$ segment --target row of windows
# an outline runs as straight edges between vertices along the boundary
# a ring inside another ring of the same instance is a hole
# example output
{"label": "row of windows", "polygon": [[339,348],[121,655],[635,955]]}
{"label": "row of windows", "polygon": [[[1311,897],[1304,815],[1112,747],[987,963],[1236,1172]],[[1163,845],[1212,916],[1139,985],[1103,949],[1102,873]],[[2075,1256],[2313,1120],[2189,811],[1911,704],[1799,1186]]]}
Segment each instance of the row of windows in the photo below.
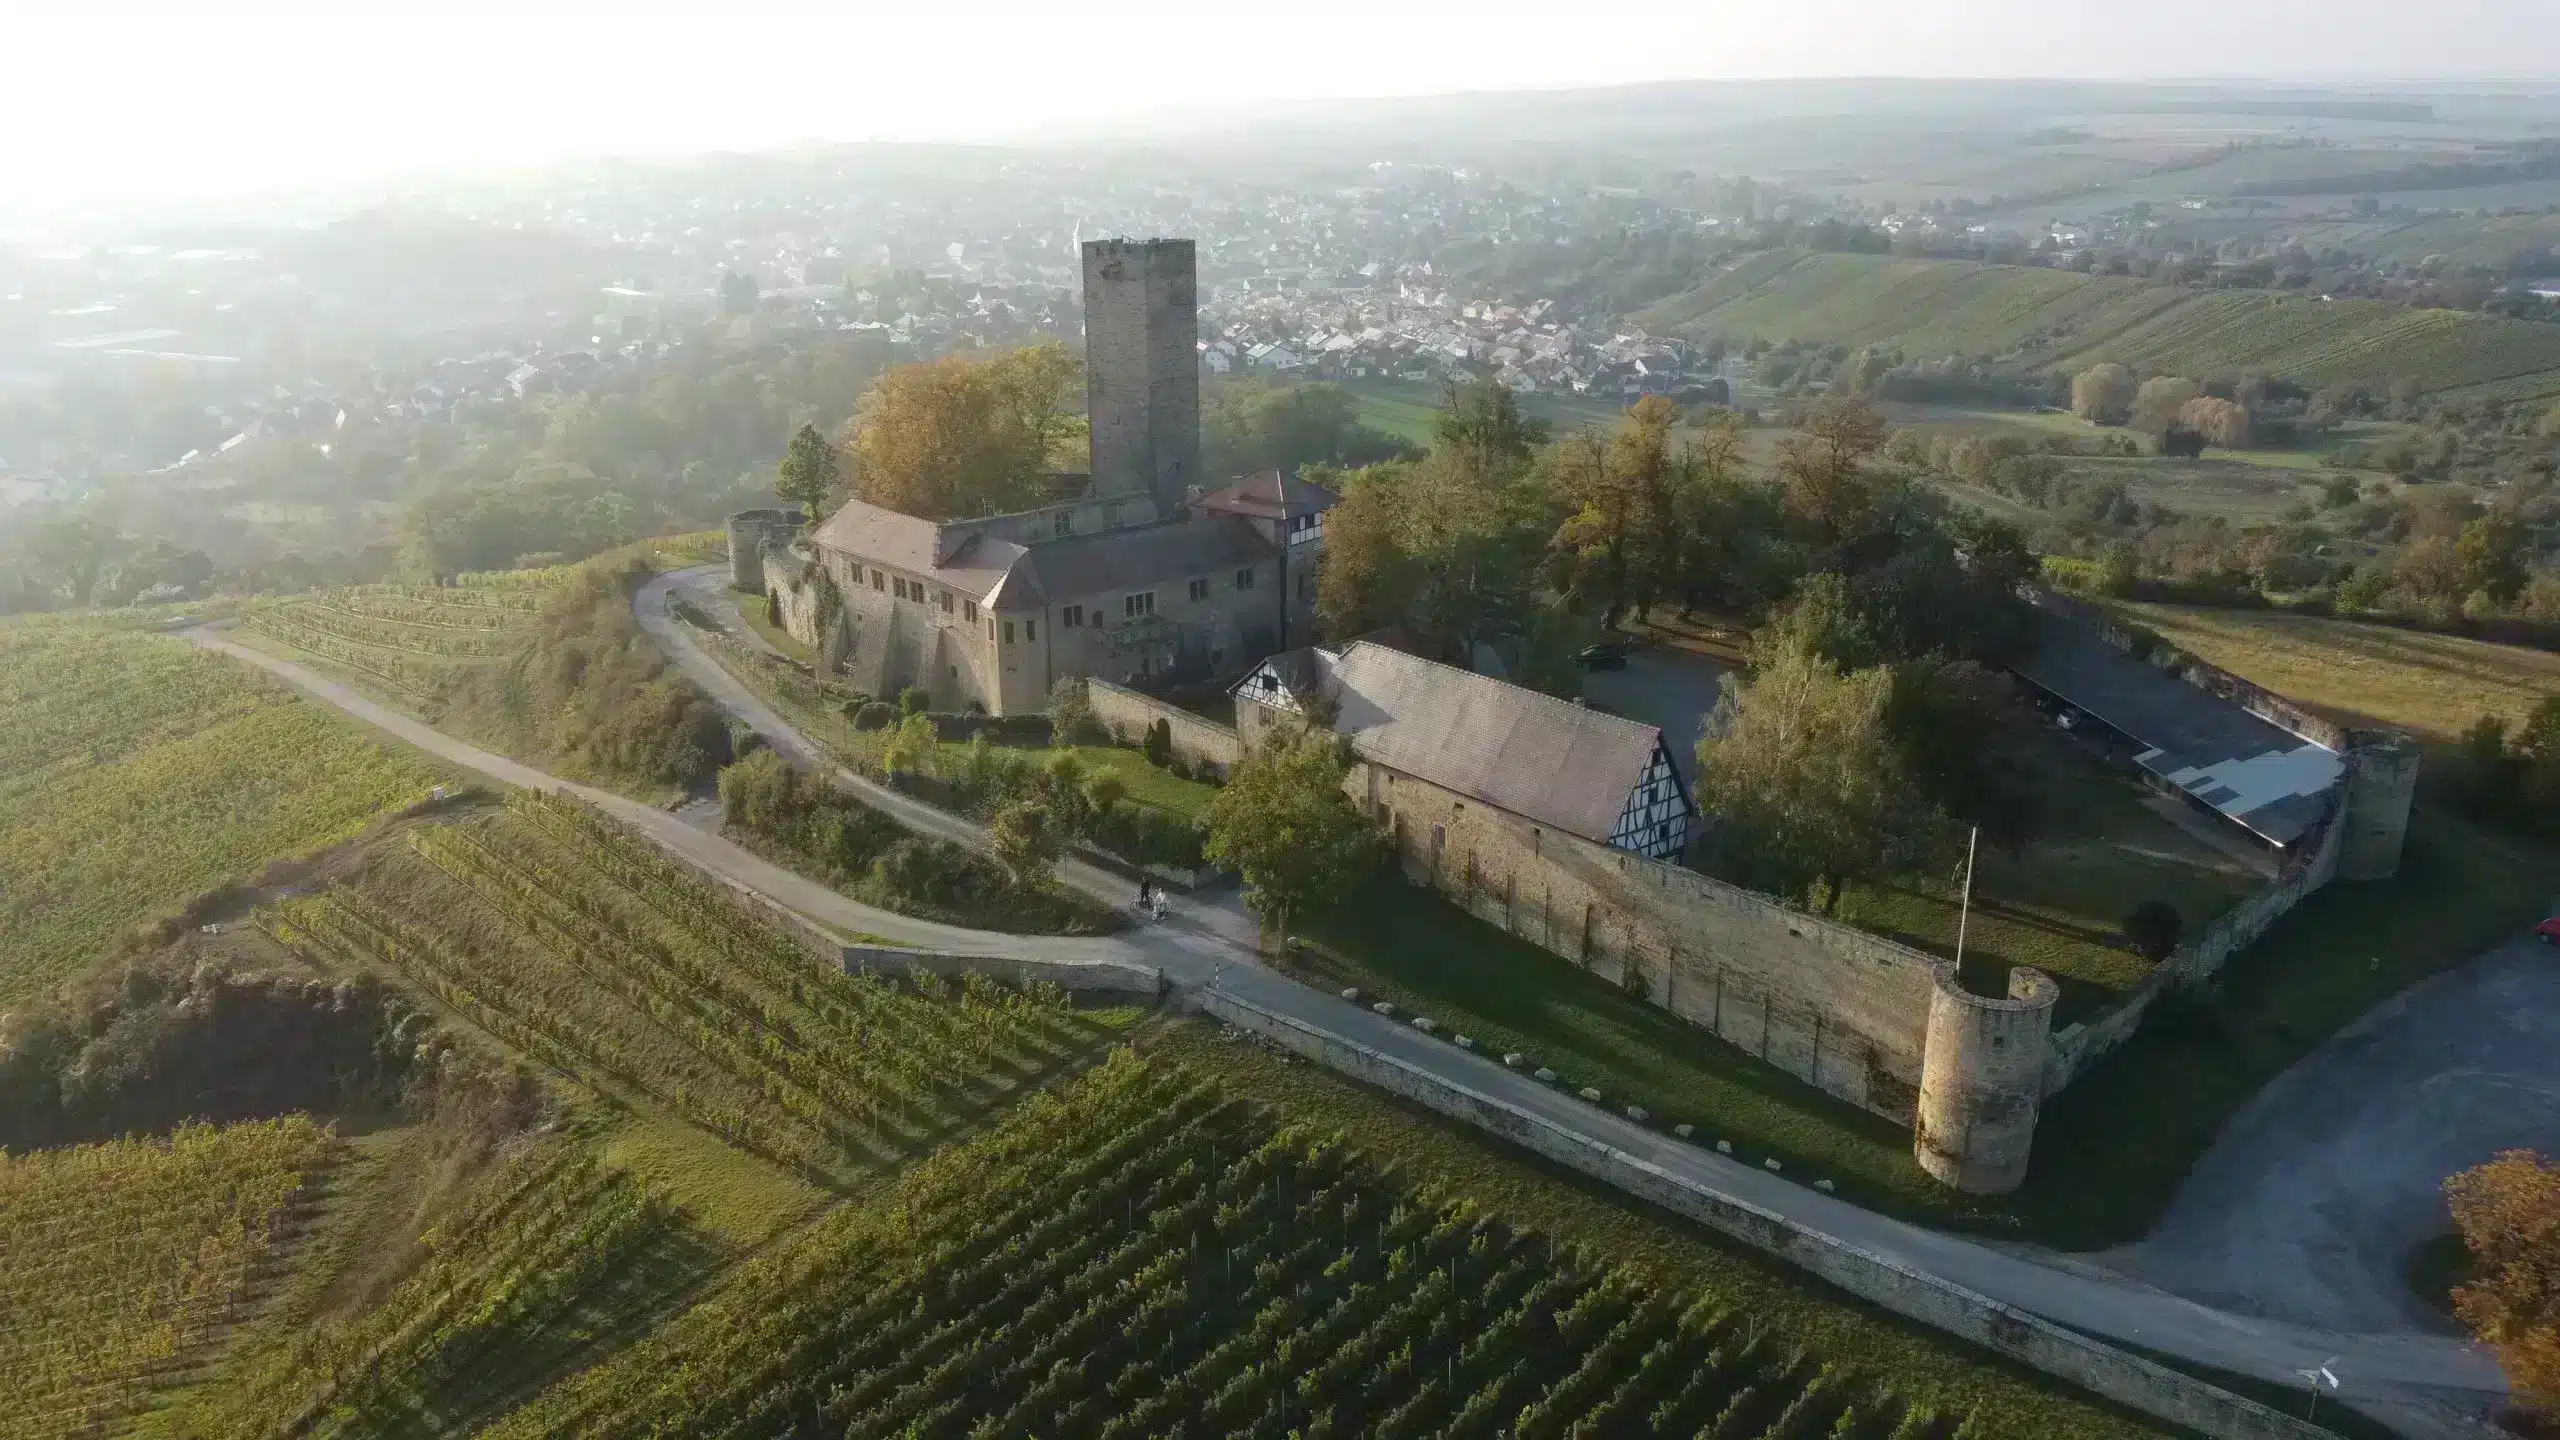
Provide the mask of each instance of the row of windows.
{"label": "row of windows", "polygon": [[[874,567],[869,573],[871,586],[900,600],[928,603],[928,588],[922,581],[911,581]],[[1123,598],[1123,618],[1138,619],[1155,614],[1155,595],[1153,590],[1127,593]],[[1103,616],[1099,607],[1089,612],[1079,605],[1064,607],[1061,620],[1068,629],[1103,625]],[[1205,578],[1189,581],[1188,596],[1194,602],[1207,600],[1212,583]],[[1254,589],[1256,576],[1252,567],[1244,567],[1235,572],[1235,587],[1239,592]],[[933,591],[933,600],[944,613],[953,613],[955,596],[949,591]],[[979,606],[973,599],[958,602],[968,624],[977,623]],[[990,640],[999,636],[998,621],[988,618]],[[1011,643],[1011,622],[1004,622],[1002,631],[1004,643]],[[1032,622],[1025,621],[1026,636]]]}

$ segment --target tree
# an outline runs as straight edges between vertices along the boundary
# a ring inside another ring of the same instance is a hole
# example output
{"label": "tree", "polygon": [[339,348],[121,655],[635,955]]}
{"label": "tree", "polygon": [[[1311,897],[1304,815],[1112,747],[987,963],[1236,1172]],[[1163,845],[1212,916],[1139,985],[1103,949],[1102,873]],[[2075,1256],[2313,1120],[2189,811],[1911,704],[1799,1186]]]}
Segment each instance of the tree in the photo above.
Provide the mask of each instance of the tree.
{"label": "tree", "polygon": [[1640,612],[1670,586],[1679,558],[1679,496],[1692,472],[1686,447],[1674,447],[1670,436],[1682,417],[1677,405],[1655,394],[1630,407],[1620,428],[1604,442],[1598,432],[1586,431],[1561,448],[1562,462],[1554,468],[1564,499],[1575,508],[1551,539],[1552,575],[1559,592],[1598,611],[1604,628],[1631,609]]}
{"label": "tree", "polygon": [[930,708],[930,693],[922,686],[908,686],[900,692],[898,704],[902,716],[919,716],[927,714]]}
{"label": "tree", "polygon": [[2455,558],[2461,572],[2460,584],[2465,593],[2484,590],[2499,606],[2511,604],[2527,582],[2527,535],[2512,512],[2501,507],[2464,523],[2455,543]]}
{"label": "tree", "polygon": [[2241,448],[2249,443],[2252,420],[2249,411],[2234,401],[2210,396],[2198,396],[2180,405],[2176,417],[2177,426],[2200,435],[2207,444],[2228,448]]}
{"label": "tree", "polygon": [[1523,414],[1515,391],[1496,382],[1483,382],[1462,386],[1452,382],[1434,430],[1438,443],[1447,447],[1479,449],[1489,455],[1523,461],[1549,441],[1553,429],[1547,421]]}
{"label": "tree", "polygon": [[867,502],[927,519],[961,518],[1028,508],[1046,499],[1052,436],[1069,419],[1062,411],[1075,368],[1059,347],[1043,345],[990,358],[964,355],[895,367],[881,374],[860,399],[850,443],[854,492]]}
{"label": "tree", "polygon": [[1164,768],[1172,761],[1174,750],[1169,720],[1160,717],[1150,724],[1144,734],[1141,749],[1148,763],[1158,768]]}
{"label": "tree", "polygon": [[2130,422],[2133,428],[2155,435],[2164,434],[2176,424],[2182,408],[2201,394],[2201,386],[2195,381],[2181,377],[2160,376],[2142,382],[2135,395]]}
{"label": "tree", "polygon": [[1069,675],[1060,677],[1053,686],[1049,699],[1049,713],[1054,745],[1072,745],[1090,742],[1104,733],[1090,701],[1090,694],[1084,677]]}
{"label": "tree", "polygon": [[898,725],[883,753],[882,762],[885,769],[894,774],[932,774],[937,751],[937,740],[931,719],[922,713],[909,713]]}
{"label": "tree", "polygon": [[2183,920],[2175,906],[2163,900],[2153,899],[2141,902],[2130,911],[2123,922],[2124,934],[2137,953],[2155,964],[2165,961],[2174,951],[2182,934]]}
{"label": "tree", "polygon": [[1063,851],[1062,829],[1053,819],[1049,806],[1035,801],[1016,800],[998,810],[987,825],[996,857],[1018,885],[1031,885],[1041,880]]}
{"label": "tree", "polygon": [[734,317],[753,313],[758,303],[759,287],[753,276],[740,271],[728,271],[723,273],[720,284],[720,293],[723,312]]}
{"label": "tree", "polygon": [[1719,817],[1714,836],[1721,865],[1737,878],[1777,892],[1800,894],[1830,910],[1851,881],[1908,872],[1927,859],[1945,822],[1906,777],[1887,722],[1893,676],[1880,666],[1843,675],[1827,661],[1795,651],[1782,651],[1759,661],[1747,683],[1730,678],[1698,749],[1700,809]]}
{"label": "tree", "polygon": [[1401,439],[1361,423],[1351,394],[1334,383],[1265,385],[1223,384],[1209,396],[1202,422],[1203,471],[1209,475],[1238,475],[1270,468],[1293,471],[1310,464],[1360,466],[1410,453]]}
{"label": "tree", "polygon": [[2560,1168],[2529,1151],[2513,1150],[2448,1180],[2445,1185],[2455,1223],[2472,1258],[2476,1278],[2453,1291],[2456,1314],[2496,1354],[2517,1397],[2540,1407],[2560,1407]]}
{"label": "tree", "polygon": [[813,519],[821,515],[835,491],[840,477],[840,454],[836,446],[827,441],[813,424],[804,424],[794,434],[779,465],[775,493],[785,505],[798,507]]}
{"label": "tree", "polygon": [[1814,403],[1793,434],[1780,442],[1777,468],[1788,516],[1822,546],[1834,545],[1863,529],[1890,482],[1867,463],[1883,446],[1889,431],[1882,414],[1864,400],[1827,397]]}
{"label": "tree", "polygon": [[1376,859],[1374,831],[1341,786],[1350,764],[1334,736],[1319,732],[1292,735],[1277,731],[1239,761],[1227,785],[1213,797],[1208,812],[1204,857],[1237,871],[1247,888],[1246,900],[1270,938],[1283,937],[1290,917],[1319,913],[1339,901]]}
{"label": "tree", "polygon": [[2111,425],[2123,423],[2130,412],[2136,395],[2136,384],[2131,371],[2123,365],[2110,362],[2088,367],[2073,378],[2070,403],[2074,412],[2092,423]]}

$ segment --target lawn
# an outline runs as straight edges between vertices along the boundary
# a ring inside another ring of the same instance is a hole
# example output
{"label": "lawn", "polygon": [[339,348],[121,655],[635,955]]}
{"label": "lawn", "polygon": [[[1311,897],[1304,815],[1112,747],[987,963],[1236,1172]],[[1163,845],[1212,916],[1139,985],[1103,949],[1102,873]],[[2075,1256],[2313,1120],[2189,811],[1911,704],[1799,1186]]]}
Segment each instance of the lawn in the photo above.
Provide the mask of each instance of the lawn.
{"label": "lawn", "polygon": [[2454,967],[2521,932],[2538,918],[2560,868],[2560,853],[2491,834],[2434,810],[2419,812],[2399,876],[2387,882],[2334,884],[2308,900],[2226,968],[2212,1005],[2155,1018],[2129,1043],[2047,1105],[2036,1137],[2034,1166],[2013,1204],[2043,1238],[2066,1245],[2094,1247],[2131,1241],[2146,1232],[2229,1114],[2330,1035],[2412,984]]}
{"label": "lawn", "polygon": [[1970,1203],[1930,1181],[1913,1160],[1910,1132],[1836,1099],[1694,1026],[1456,908],[1436,894],[1387,881],[1338,913],[1299,928],[1307,948],[1290,962],[1309,983],[1333,990],[1349,985],[1471,1037],[1488,1053],[1519,1051],[1555,1071],[1566,1088],[1598,1087],[1616,1103],[1641,1104],[1663,1124],[1694,1123],[1705,1141],[1727,1138],[1748,1161],[1776,1157],[1793,1173],[1834,1180],[1844,1194],[1878,1208],[1938,1222],[1954,1222]]}
{"label": "lawn", "polygon": [[[1398,437],[1419,448],[1427,448],[1434,440],[1438,419],[1446,402],[1445,391],[1428,383],[1387,380],[1357,380],[1343,384],[1353,399],[1355,414],[1360,422]],[[1524,394],[1518,398],[1526,414],[1547,421],[1559,435],[1585,425],[1612,428],[1620,420],[1624,407],[1612,399],[1550,394]]]}
{"label": "lawn", "polygon": [[1300,1123],[1339,1133],[1349,1145],[1425,1188],[1468,1200],[1508,1225],[1542,1232],[1589,1248],[1647,1282],[1708,1290],[1788,1342],[1853,1363],[1859,1375],[1948,1415],[1975,1414],[1966,1435],[2035,1437],[2128,1436],[2164,1433],[2155,1423],[2060,1389],[2050,1379],[1968,1349],[1868,1306],[1692,1223],[1629,1201],[1623,1194],[1510,1149],[1474,1131],[1255,1045],[1204,1023],[1180,1023],[1149,1032],[1141,1045],[1217,1074],[1225,1089]]}
{"label": "lawn", "polygon": [[2560,654],[2350,620],[2263,610],[2231,611],[2153,604],[2124,604],[2121,611],[2188,652],[2286,696],[2344,724],[2403,727],[2432,742],[2449,742],[2484,713],[2519,719],[2538,698],[2560,692]]}
{"label": "lawn", "polygon": [[[2162,898],[2177,906],[2187,933],[2195,933],[2264,882],[2260,874],[2165,818],[2150,792],[2131,780],[2102,769],[2068,742],[2030,721],[2020,752],[2035,769],[2038,793],[2046,808],[2043,835],[2012,852],[1992,847],[1978,851],[1971,915],[1963,921],[1968,982],[1990,993],[2005,993],[2007,970],[2031,964],[2056,977],[2062,988],[2055,1026],[2082,1020],[2140,981],[2150,967],[2121,936],[2121,921],[2142,901]],[[1855,887],[1842,899],[1838,918],[1938,955],[1954,958],[1960,917],[1960,876],[1948,876]]]}

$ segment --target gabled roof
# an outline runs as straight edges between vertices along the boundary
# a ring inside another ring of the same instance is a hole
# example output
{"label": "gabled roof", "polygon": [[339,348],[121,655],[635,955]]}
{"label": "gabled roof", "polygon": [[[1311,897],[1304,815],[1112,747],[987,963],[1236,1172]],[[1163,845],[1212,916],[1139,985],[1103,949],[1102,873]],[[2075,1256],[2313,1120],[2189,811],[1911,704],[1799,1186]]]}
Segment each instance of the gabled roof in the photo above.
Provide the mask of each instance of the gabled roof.
{"label": "gabled roof", "polygon": [[1270,520],[1287,519],[1328,509],[1337,503],[1340,497],[1327,487],[1308,482],[1275,468],[1249,473],[1230,486],[1202,497],[1194,503],[1198,508]]}
{"label": "gabled roof", "polygon": [[942,565],[933,563],[938,528],[934,523],[853,499],[819,526],[812,539],[818,547],[925,578],[998,609],[1021,610],[1097,594],[1132,590],[1236,568],[1272,556],[1273,545],[1238,518],[1228,515],[1209,515],[1042,542],[1031,547],[984,535],[967,536]]}
{"label": "gabled roof", "polygon": [[1604,845],[1611,843],[1631,792],[1645,776],[1662,741],[1659,729],[1371,642],[1354,642],[1328,661],[1322,652],[1274,658],[1289,665],[1284,681],[1297,690],[1311,674],[1321,674],[1321,693],[1333,710],[1333,729],[1350,738],[1359,757],[1469,798]]}
{"label": "gabled roof", "polygon": [[848,500],[816,529],[811,540],[817,546],[913,574],[983,602],[990,600],[1027,551],[1013,542],[982,536],[970,536],[942,565],[934,562],[939,528],[933,522],[858,500]]}

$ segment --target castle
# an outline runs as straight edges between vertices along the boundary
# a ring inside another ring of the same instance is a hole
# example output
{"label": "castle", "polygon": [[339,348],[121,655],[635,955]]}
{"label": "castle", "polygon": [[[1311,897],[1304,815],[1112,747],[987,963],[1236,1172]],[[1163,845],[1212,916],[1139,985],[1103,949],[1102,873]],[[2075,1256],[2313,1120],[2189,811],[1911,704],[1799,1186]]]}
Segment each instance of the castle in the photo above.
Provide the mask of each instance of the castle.
{"label": "castle", "polygon": [[1195,244],[1188,240],[1088,240],[1082,249],[1091,478],[1081,494],[1057,504],[1003,515],[937,522],[851,499],[800,542],[785,512],[746,512],[730,521],[733,584],[777,597],[787,628],[860,689],[882,696],[921,686],[937,710],[1016,714],[1044,710],[1053,683],[1070,676],[1157,687],[1229,679],[1271,654],[1312,639],[1316,572],[1331,491],[1272,470],[1206,489],[1200,471]]}

